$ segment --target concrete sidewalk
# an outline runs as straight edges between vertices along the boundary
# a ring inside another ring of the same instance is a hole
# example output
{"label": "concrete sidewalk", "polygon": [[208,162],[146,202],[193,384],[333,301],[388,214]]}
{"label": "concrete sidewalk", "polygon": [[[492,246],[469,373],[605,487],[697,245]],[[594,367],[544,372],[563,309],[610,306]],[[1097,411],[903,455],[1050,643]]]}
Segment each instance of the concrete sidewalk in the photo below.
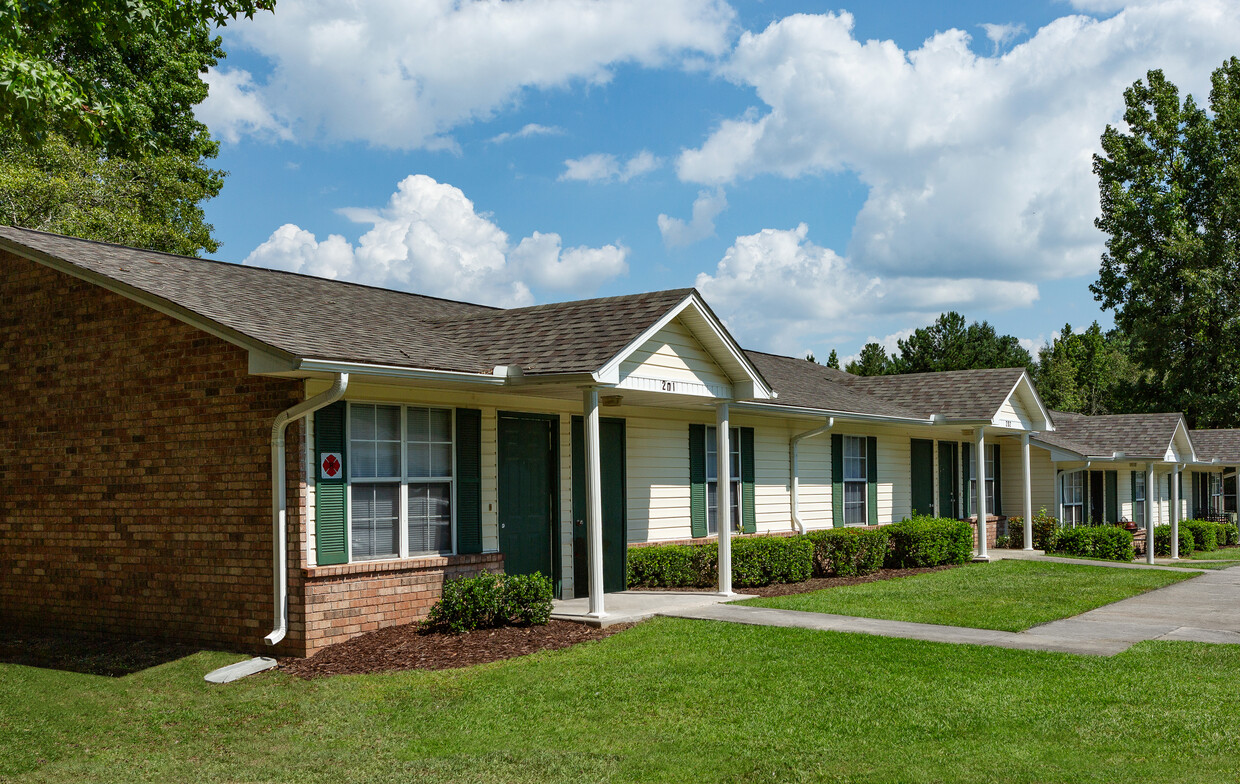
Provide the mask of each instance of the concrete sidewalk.
{"label": "concrete sidewalk", "polygon": [[742,594],[724,595],[714,592],[667,591],[642,590],[605,593],[603,600],[605,614],[601,619],[588,616],[588,597],[553,601],[552,619],[571,621],[597,627],[605,627],[620,623],[628,623],[681,611],[690,611],[724,602],[753,598]]}
{"label": "concrete sidewalk", "polygon": [[1044,624],[1019,633],[875,619],[719,603],[659,613],[672,617],[783,627],[859,633],[938,642],[985,645],[1008,648],[1109,656],[1122,652],[1138,642],[1149,640],[1182,640],[1240,645],[1240,569],[1204,572],[1200,577],[1148,592],[1070,618]]}

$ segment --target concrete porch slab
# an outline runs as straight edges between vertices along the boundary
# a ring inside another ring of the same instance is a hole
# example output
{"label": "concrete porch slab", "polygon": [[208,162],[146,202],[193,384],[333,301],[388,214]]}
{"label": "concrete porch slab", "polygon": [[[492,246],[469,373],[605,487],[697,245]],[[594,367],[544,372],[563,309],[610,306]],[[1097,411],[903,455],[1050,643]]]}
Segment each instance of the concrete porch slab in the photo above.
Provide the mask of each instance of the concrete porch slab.
{"label": "concrete porch slab", "polygon": [[600,618],[588,616],[588,598],[579,598],[553,601],[552,619],[576,622],[602,628],[621,623],[632,623],[659,615],[692,610],[734,600],[752,598],[748,595],[734,594],[726,596],[715,592],[659,591],[623,591],[604,594],[604,616]]}

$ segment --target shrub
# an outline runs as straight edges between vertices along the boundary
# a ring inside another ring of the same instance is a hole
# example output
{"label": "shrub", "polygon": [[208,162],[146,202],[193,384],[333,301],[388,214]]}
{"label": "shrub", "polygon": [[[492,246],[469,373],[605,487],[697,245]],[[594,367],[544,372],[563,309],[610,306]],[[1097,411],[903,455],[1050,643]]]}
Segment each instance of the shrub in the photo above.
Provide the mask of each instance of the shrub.
{"label": "shrub", "polygon": [[1118,561],[1131,561],[1135,557],[1132,534],[1125,529],[1110,525],[1099,525],[1060,530],[1054,540],[1055,552],[1070,555],[1101,558]]}
{"label": "shrub", "polygon": [[1194,550],[1208,552],[1218,549],[1218,543],[1217,539],[1218,527],[1215,523],[1199,520],[1185,520],[1180,527],[1191,531],[1194,538]]}
{"label": "shrub", "polygon": [[509,623],[517,625],[545,625],[550,619],[554,591],[552,581],[540,573],[527,575],[514,575],[505,577],[502,581],[503,587],[503,604],[502,613]]}
{"label": "shrub", "polygon": [[1225,534],[1225,538],[1219,541],[1220,546],[1227,545],[1236,545],[1240,544],[1240,526],[1233,523],[1223,523],[1222,528]]}
{"label": "shrub", "polygon": [[812,532],[806,536],[813,545],[813,559],[814,573],[818,576],[860,576],[874,573],[881,569],[890,547],[889,527],[876,528],[840,528]]}
{"label": "shrub", "polygon": [[628,549],[628,571],[627,584],[631,587],[701,587],[711,584],[710,574],[704,574],[702,567],[701,546],[685,545],[658,545]]}
{"label": "shrub", "polygon": [[764,536],[732,540],[732,569],[733,583],[738,586],[762,586],[774,583],[790,583],[801,582],[810,578],[812,572],[814,545],[805,536],[782,537]]}
{"label": "shrub", "polygon": [[[1157,556],[1169,557],[1171,553],[1171,532],[1172,526],[1168,524],[1161,524],[1154,527],[1154,551]],[[1194,549],[1194,538],[1191,532],[1182,526],[1179,530],[1179,556],[1186,557],[1191,555]]]}
{"label": "shrub", "polygon": [[998,549],[1008,549],[1010,546],[1010,537],[1006,534],[996,535],[995,546]]}
{"label": "shrub", "polygon": [[[1054,540],[1058,532],[1058,522],[1056,518],[1049,515],[1043,507],[1034,517],[1032,538],[1034,548],[1050,552],[1054,549]],[[1009,547],[1024,548],[1024,521],[1022,517],[1013,517],[1008,520]]]}
{"label": "shrub", "polygon": [[973,555],[973,528],[970,523],[958,520],[917,516],[886,527],[892,542],[886,562],[890,568],[909,568],[934,566],[944,564],[960,564],[970,561]]}
{"label": "shrub", "polygon": [[553,591],[551,580],[539,573],[522,576],[511,576],[482,573],[476,576],[451,579],[445,582],[440,600],[434,605],[423,624],[423,628],[445,630],[459,634],[476,629],[510,625],[541,625],[547,623],[551,615]]}

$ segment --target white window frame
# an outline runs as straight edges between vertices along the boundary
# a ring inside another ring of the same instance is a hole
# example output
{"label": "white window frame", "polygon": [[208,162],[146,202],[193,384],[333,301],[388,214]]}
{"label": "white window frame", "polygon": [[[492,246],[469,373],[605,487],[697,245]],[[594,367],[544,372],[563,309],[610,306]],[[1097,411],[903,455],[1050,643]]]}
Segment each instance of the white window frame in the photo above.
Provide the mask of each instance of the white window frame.
{"label": "white window frame", "polygon": [[[707,536],[718,535],[717,486],[717,439],[714,453],[710,448],[710,435],[717,432],[716,426],[709,425],[705,426],[703,447],[706,465]],[[742,532],[743,523],[741,519],[741,495],[743,491],[743,480],[741,476],[740,427],[729,427],[729,448],[736,470],[731,472],[730,481],[732,492],[730,502],[732,506],[732,533]],[[715,488],[714,499],[712,502],[712,487]]]}
{"label": "white window frame", "polygon": [[[1063,511],[1063,519],[1060,525],[1074,527],[1084,524],[1085,474],[1084,470],[1066,471],[1061,476],[1061,495]],[[1070,494],[1069,490],[1076,490],[1075,500]]]}
{"label": "white window frame", "polygon": [[1134,480],[1133,484],[1134,496],[1132,500],[1133,508],[1133,522],[1143,527],[1145,525],[1146,511],[1146,505],[1145,501],[1148,494],[1146,486],[1146,474],[1142,471],[1134,471]]}
{"label": "white window frame", "polygon": [[[349,563],[371,563],[385,561],[453,556],[458,553],[457,490],[456,474],[458,433],[455,407],[435,404],[406,404],[387,401],[351,400],[346,403],[344,442],[349,453],[346,457],[347,472],[345,502],[346,536],[349,547]],[[400,408],[400,477],[353,477],[354,461],[352,453],[352,410],[354,406],[394,406]],[[399,509],[397,525],[399,545],[397,555],[368,558],[356,558],[352,547],[353,521],[353,488],[355,481],[359,484],[399,484],[398,499]],[[445,410],[449,412],[452,444],[450,460],[451,477],[410,477],[408,462],[408,412],[409,408]],[[408,490],[409,484],[447,483],[449,487],[449,503],[450,551],[409,553],[409,501]]]}
{"label": "white window frame", "polygon": [[[843,467],[842,486],[843,488],[841,518],[845,526],[864,526],[869,525],[869,461],[871,457],[868,450],[868,437],[843,435],[841,442],[841,463]],[[848,488],[849,484],[862,486],[860,511],[861,509],[860,521],[850,522],[849,515]],[[849,478],[849,467],[848,446],[850,442],[859,444],[861,455],[861,478]]]}
{"label": "white window frame", "polygon": [[1223,496],[1223,478],[1221,473],[1212,472],[1208,474],[1207,501],[1209,514],[1214,515],[1222,513],[1224,507]]}
{"label": "white window frame", "polygon": [[[995,502],[995,491],[994,460],[995,452],[998,448],[998,444],[989,444],[984,447],[987,454],[985,458],[986,474],[987,511],[988,515],[995,514],[996,507]],[[968,461],[969,500],[972,507],[967,513],[977,517],[979,511],[977,502],[978,496],[977,492],[976,465],[976,459]]]}

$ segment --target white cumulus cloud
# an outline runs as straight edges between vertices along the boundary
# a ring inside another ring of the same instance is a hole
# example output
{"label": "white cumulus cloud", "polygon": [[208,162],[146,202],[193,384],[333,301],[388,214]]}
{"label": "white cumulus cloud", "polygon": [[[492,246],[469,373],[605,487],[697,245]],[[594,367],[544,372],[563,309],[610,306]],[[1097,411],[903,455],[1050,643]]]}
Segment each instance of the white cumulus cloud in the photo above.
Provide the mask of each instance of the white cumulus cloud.
{"label": "white cumulus cloud", "polygon": [[380,209],[347,209],[339,211],[354,222],[371,225],[355,244],[334,233],[321,241],[311,232],[292,224],[283,225],[249,254],[244,263],[459,300],[510,307],[532,304],[535,298],[530,288],[586,296],[608,279],[626,273],[628,249],[619,245],[563,249],[559,234],[535,232],[513,247],[506,233],[486,217],[478,214],[472,202],[457,188],[423,175],[412,175],[402,180],[386,206]]}
{"label": "white cumulus cloud", "polygon": [[[1105,124],[1122,121],[1123,90],[1151,68],[1162,68],[1183,91],[1205,98],[1210,71],[1235,52],[1240,35],[1240,5],[1230,0],[1148,0],[1101,20],[1079,15],[1058,18],[999,56],[975,55],[966,32],[948,29],[907,52],[889,40],[857,40],[849,13],[788,16],[759,32],[745,32],[718,73],[737,84],[752,88],[762,105],[719,124],[701,146],[683,151],[676,164],[684,181],[718,185],[764,174],[792,177],[848,171],[868,187],[868,197],[855,222],[847,256],[859,267],[881,275],[1046,280],[1095,272],[1103,238],[1091,223],[1098,212],[1097,185],[1090,164]],[[1103,0],[1077,0],[1078,7],[1097,11],[1111,4]],[[994,30],[1003,41],[1012,31]]]}
{"label": "white cumulus cloud", "polygon": [[726,195],[721,187],[712,191],[700,191],[692,206],[692,218],[689,222],[663,214],[658,215],[657,223],[665,244],[670,247],[676,247],[689,245],[712,236],[715,231],[714,219],[727,208]]}
{"label": "white cumulus cloud", "polygon": [[565,161],[565,170],[558,179],[567,181],[606,182],[616,181],[625,182],[655,170],[662,165],[662,161],[647,150],[642,150],[623,162],[614,155],[606,153],[593,153],[577,159],[569,159]]}
{"label": "white cumulus cloud", "polygon": [[[459,124],[488,118],[519,101],[524,90],[565,88],[574,84],[606,84],[617,65],[660,67],[690,58],[715,57],[727,51],[734,12],[724,0],[508,0],[446,0],[339,2],[332,0],[282,0],[277,12],[229,25],[223,32],[231,46],[248,47],[271,62],[271,74],[248,92],[270,116],[286,118],[298,138],[364,142],[381,147],[404,149],[453,146],[447,135]],[[225,104],[209,109],[213,132],[236,126]]]}
{"label": "white cumulus cloud", "polygon": [[286,124],[276,118],[259,96],[251,74],[247,70],[237,69],[226,71],[209,68],[203,79],[208,86],[208,97],[194,109],[196,119],[208,126],[216,137],[230,143],[236,143],[244,135],[287,141],[293,140],[293,134]]}
{"label": "white cumulus cloud", "polygon": [[[871,322],[897,319],[918,324],[927,322],[945,310],[1003,309],[1027,305],[1038,299],[1038,287],[1032,283],[981,278],[958,278],[872,275],[858,267],[854,262],[808,240],[808,227],[804,223],[791,230],[765,229],[752,235],[738,237],[711,273],[700,273],[696,280],[696,287],[747,346],[788,354],[807,344],[822,344],[824,337],[854,334]],[[885,338],[884,342],[900,336],[898,332]]]}
{"label": "white cumulus cloud", "polygon": [[489,140],[496,145],[510,140],[527,138],[535,136],[556,136],[564,134],[564,130],[557,126],[548,126],[536,123],[528,123],[516,132],[502,132]]}

